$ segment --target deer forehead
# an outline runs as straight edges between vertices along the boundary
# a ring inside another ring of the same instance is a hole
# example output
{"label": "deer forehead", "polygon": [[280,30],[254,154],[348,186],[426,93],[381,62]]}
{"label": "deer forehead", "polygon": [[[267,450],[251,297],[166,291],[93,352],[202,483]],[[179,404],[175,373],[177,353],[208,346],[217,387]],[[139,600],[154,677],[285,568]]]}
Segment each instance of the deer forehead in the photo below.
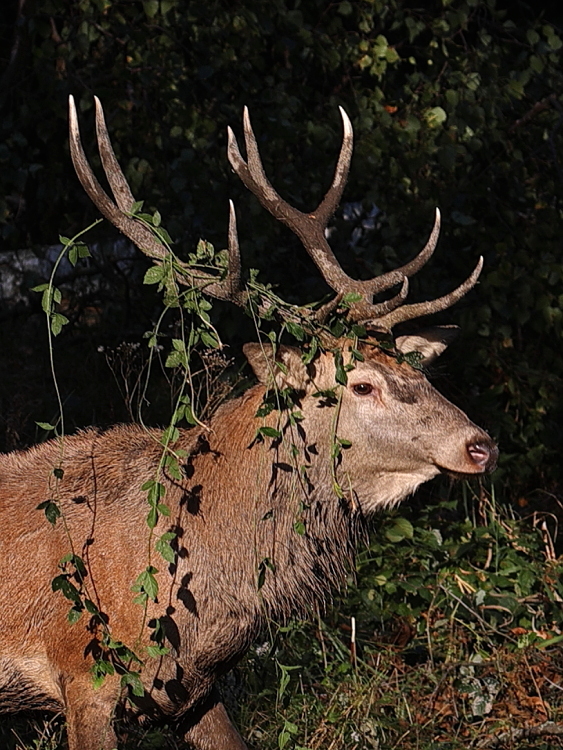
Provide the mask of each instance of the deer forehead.
{"label": "deer forehead", "polygon": [[[413,368],[405,362],[399,363],[396,358],[385,353],[378,349],[370,347],[363,354],[364,360],[354,360],[349,351],[342,351],[342,359],[347,374],[348,388],[364,381],[383,389],[392,392],[400,389],[404,392],[409,390],[413,391],[431,387],[423,374]],[[312,380],[317,387],[328,388],[334,387],[336,383],[336,361],[333,353],[326,353],[315,362]]]}

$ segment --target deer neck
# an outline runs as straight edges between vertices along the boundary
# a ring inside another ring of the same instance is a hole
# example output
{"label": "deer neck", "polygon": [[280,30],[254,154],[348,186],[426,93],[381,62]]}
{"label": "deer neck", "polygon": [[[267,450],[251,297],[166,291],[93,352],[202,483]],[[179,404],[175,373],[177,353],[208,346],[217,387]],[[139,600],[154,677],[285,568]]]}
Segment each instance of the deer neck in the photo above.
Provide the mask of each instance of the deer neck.
{"label": "deer neck", "polygon": [[[276,424],[282,434],[281,438],[257,437],[257,430],[265,422],[255,416],[263,398],[264,388],[256,387],[221,409],[211,423],[205,452],[193,461],[192,493],[197,487],[203,487],[201,499],[202,532],[208,537],[209,563],[221,566],[221,588],[213,594],[252,608],[266,616],[281,619],[303,612],[329,595],[331,588],[341,582],[353,557],[357,539],[363,528],[362,515],[353,497],[339,497],[335,491],[330,452],[330,424],[332,417],[328,409],[321,419],[316,415],[290,427],[274,415],[267,419],[268,425]],[[212,477],[221,476],[220,486]]]}

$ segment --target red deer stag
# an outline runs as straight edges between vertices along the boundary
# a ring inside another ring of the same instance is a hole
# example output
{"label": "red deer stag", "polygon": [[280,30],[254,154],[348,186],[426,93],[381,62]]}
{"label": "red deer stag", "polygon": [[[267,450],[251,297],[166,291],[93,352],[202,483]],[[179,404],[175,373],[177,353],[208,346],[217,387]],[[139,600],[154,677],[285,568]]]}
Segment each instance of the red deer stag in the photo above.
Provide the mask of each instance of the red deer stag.
{"label": "red deer stag", "polygon": [[[258,344],[247,344],[244,351],[260,383],[218,409],[208,425],[183,431],[177,445],[187,452],[184,478],[164,477],[170,518],[161,517],[158,527],[175,532],[175,560],[167,565],[153,549],[149,558],[157,568],[159,595],[144,608],[132,603],[132,586],[147,563],[149,544],[145,483],[154,478],[162,455],[161,432],[123,424],[104,432],[93,429],[0,457],[0,579],[2,583],[0,614],[0,711],[11,712],[30,709],[53,710],[66,714],[69,750],[110,750],[118,744],[112,721],[117,708],[144,723],[165,718],[192,747],[201,750],[243,750],[247,747],[229,719],[214,685],[242,656],[266,620],[304,612],[342,580],[364,522],[375,510],[392,506],[437,474],[480,475],[494,468],[498,450],[489,436],[431,386],[421,372],[379,346],[376,336],[361,342],[361,357],[349,371],[346,385],[336,383],[336,359],[349,357],[350,339],[338,340],[306,365],[298,349],[284,346],[274,352]],[[304,215],[281,199],[265,176],[246,110],[244,120],[247,161],[241,156],[233,133],[229,130],[228,156],[233,169],[264,207],[296,233],[339,301],[348,291],[357,293],[347,315],[372,331],[390,331],[398,323],[449,307],[476,283],[482,263],[456,291],[434,301],[404,305],[409,279],[432,255],[439,231],[439,213],[428,244],[412,262],[371,280],[355,281],[342,271],[325,238],[325,228],[341,197],[351,159],[353,130],[345,113],[343,143],[332,185],[314,213]],[[112,151],[101,107],[96,99],[97,137],[103,166],[115,200],[106,194],[95,178],[82,149],[74,103],[70,102],[71,153],[81,184],[103,215],[150,257],[162,260],[166,249],[132,213],[134,199]],[[95,690],[90,671],[107,625],[114,640],[132,647],[143,662],[141,677],[144,694],[125,697],[118,668]],[[178,282],[202,287],[210,296],[244,306],[248,295],[241,283],[234,212],[231,207],[228,274],[223,278],[179,264]],[[85,563],[80,577],[101,615],[68,623],[69,602],[50,588],[62,558],[72,549]],[[296,425],[276,411],[258,419],[256,415],[268,390],[292,388],[302,417]],[[397,350],[420,350],[426,363],[446,347],[445,333],[435,328],[428,334],[397,339]],[[54,482],[64,519],[50,525],[36,506],[52,497]],[[155,622],[160,622],[168,651],[156,658],[146,655]],[[281,439],[255,441],[257,425],[271,425],[282,431]],[[330,456],[335,434],[351,442],[336,461]],[[373,296],[401,284],[401,291],[389,301],[374,303]],[[296,518],[302,520],[301,534],[295,531]],[[319,395],[333,388],[334,398]]]}

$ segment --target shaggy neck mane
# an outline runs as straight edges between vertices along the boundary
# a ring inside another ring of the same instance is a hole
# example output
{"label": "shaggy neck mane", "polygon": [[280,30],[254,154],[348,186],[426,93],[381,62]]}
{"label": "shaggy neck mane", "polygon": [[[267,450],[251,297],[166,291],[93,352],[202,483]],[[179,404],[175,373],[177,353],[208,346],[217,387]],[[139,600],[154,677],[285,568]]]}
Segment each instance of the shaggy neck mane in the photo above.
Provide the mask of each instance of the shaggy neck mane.
{"label": "shaggy neck mane", "polygon": [[[256,440],[256,431],[265,421],[254,416],[264,397],[264,388],[258,385],[240,398],[222,407],[211,422],[205,452],[193,459],[193,490],[202,487],[201,508],[210,530],[216,535],[213,547],[221,555],[224,571],[235,561],[241,575],[237,577],[231,570],[232,590],[221,578],[221,590],[213,592],[231,605],[241,600],[240,587],[244,589],[264,616],[282,620],[295,615],[304,615],[310,607],[325,601],[332,588],[341,584],[352,562],[359,537],[364,533],[363,516],[356,502],[338,498],[333,488],[330,452],[330,430],[334,409],[326,408],[326,417],[315,420],[316,434],[312,434],[312,421],[306,419],[297,425],[287,426],[285,413],[275,412],[268,416],[266,423],[279,429],[283,438]],[[208,479],[221,475],[221,486]]]}

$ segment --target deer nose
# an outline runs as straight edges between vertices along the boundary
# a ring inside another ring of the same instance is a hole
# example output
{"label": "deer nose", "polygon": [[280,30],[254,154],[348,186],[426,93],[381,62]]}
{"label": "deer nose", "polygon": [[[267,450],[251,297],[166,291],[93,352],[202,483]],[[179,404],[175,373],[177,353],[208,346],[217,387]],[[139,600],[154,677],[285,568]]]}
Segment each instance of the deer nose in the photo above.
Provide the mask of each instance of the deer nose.
{"label": "deer nose", "polygon": [[489,472],[493,471],[496,467],[498,455],[498,447],[491,441],[481,441],[470,443],[467,447],[467,452],[471,461],[484,471]]}

